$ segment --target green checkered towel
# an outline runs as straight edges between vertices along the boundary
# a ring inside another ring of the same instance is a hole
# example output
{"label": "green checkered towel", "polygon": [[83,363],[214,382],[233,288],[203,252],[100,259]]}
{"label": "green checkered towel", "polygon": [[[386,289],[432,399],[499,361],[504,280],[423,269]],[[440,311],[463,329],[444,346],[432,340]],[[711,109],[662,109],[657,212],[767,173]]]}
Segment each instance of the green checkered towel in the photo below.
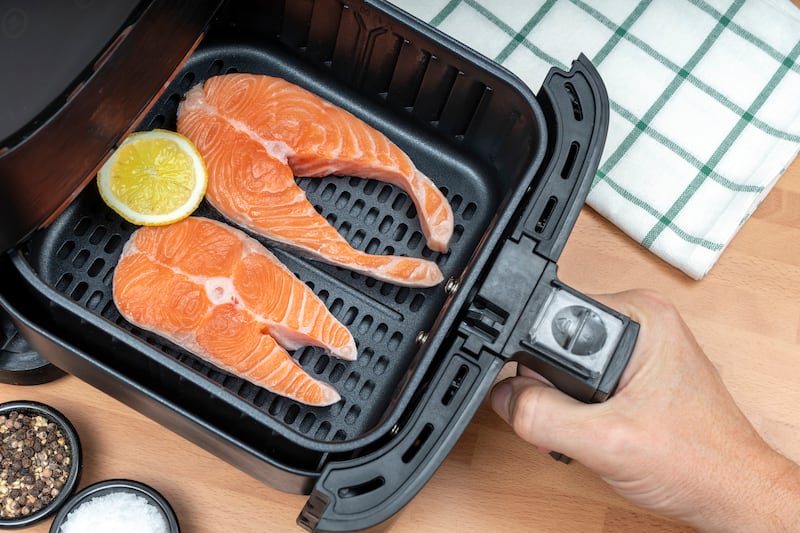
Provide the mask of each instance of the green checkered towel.
{"label": "green checkered towel", "polygon": [[786,0],[391,0],[398,6],[510,69],[537,92],[552,65],[568,70],[572,60],[583,51],[598,69],[608,89],[611,109],[608,139],[587,203],[661,258],[698,280],[703,277],[798,152],[800,141],[800,11]]}

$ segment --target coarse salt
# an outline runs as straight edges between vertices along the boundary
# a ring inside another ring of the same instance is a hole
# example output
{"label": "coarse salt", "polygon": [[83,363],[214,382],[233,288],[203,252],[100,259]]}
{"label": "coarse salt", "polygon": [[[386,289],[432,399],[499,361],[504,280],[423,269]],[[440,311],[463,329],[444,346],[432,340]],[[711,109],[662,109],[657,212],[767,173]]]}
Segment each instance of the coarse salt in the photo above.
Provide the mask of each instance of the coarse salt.
{"label": "coarse salt", "polygon": [[142,497],[130,492],[120,491],[94,497],[80,505],[68,514],[67,518],[60,528],[60,533],[169,533],[167,522],[161,511]]}

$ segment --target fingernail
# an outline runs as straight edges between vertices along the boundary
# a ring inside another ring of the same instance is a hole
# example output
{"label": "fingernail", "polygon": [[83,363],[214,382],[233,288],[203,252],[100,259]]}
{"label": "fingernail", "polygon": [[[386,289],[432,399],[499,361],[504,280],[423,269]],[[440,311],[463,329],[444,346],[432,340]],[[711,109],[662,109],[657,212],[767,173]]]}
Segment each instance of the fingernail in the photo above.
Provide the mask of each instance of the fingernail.
{"label": "fingernail", "polygon": [[512,387],[507,381],[502,381],[495,385],[491,393],[491,404],[494,411],[502,418],[507,421],[508,419],[508,405],[510,397],[512,393]]}

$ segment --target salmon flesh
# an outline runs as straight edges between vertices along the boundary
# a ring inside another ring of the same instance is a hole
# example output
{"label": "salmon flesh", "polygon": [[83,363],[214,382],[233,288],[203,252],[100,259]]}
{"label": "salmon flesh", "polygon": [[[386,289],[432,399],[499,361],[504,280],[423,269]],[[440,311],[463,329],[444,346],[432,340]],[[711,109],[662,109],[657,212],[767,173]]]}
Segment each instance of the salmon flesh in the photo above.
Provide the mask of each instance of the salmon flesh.
{"label": "salmon flesh", "polygon": [[423,233],[431,250],[445,252],[453,232],[454,223],[452,210],[446,198],[433,182],[416,168],[410,158],[385,136],[348,112],[285,80],[263,75],[234,73],[213,77],[188,91],[178,110],[178,131],[193,141],[204,158],[210,174],[206,199],[228,219],[241,226],[310,257],[395,284],[413,287],[430,287],[442,282],[443,275],[435,262],[413,257],[368,254],[354,248],[315,209],[295,181],[295,177],[321,177],[331,175],[357,176],[387,182],[406,191],[414,202]]}
{"label": "salmon flesh", "polygon": [[113,300],[123,316],[134,325],[161,335],[214,365],[276,393],[309,405],[321,406],[336,403],[341,397],[333,387],[310,376],[287,352],[306,345],[320,346],[334,356],[347,360],[355,360],[357,353],[355,342],[351,334],[329,311],[310,289],[258,242],[240,231],[225,224],[201,217],[190,217],[172,225],[139,228],[128,240],[113,274]]}

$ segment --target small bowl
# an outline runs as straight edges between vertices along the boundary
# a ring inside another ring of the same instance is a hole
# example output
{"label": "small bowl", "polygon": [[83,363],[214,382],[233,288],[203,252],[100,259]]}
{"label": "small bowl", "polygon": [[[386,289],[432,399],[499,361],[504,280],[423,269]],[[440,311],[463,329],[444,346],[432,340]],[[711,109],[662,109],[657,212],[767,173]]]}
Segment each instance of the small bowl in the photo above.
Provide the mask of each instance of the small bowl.
{"label": "small bowl", "polygon": [[71,512],[94,499],[116,493],[129,493],[143,498],[160,512],[165,520],[169,533],[179,533],[180,529],[177,516],[167,500],[154,488],[137,481],[125,479],[111,479],[98,482],[88,486],[77,493],[60,508],[54,519],[50,528],[50,533],[60,533],[62,527],[67,520]]}
{"label": "small bowl", "polygon": [[[42,507],[29,514],[23,514],[21,510],[17,516],[0,516],[0,529],[9,528],[26,527],[51,515],[71,496],[78,484],[80,478],[82,465],[82,454],[80,442],[76,430],[66,417],[53,407],[36,401],[11,401],[0,404],[0,416],[6,416],[15,411],[28,417],[41,416],[49,422],[54,423],[66,439],[69,449],[70,466],[69,471],[63,485],[57,495]],[[27,459],[34,463],[29,468],[35,469],[41,462],[34,450],[33,455]],[[4,476],[11,472],[10,466],[0,464],[0,471]],[[32,474],[34,483],[38,480],[51,478],[42,476],[39,471]],[[3,432],[0,436],[0,440],[4,439],[9,436],[9,432]],[[4,506],[6,502],[5,498],[0,497],[0,506]],[[7,483],[7,480],[0,480],[0,483]],[[10,460],[9,456],[1,460]]]}

